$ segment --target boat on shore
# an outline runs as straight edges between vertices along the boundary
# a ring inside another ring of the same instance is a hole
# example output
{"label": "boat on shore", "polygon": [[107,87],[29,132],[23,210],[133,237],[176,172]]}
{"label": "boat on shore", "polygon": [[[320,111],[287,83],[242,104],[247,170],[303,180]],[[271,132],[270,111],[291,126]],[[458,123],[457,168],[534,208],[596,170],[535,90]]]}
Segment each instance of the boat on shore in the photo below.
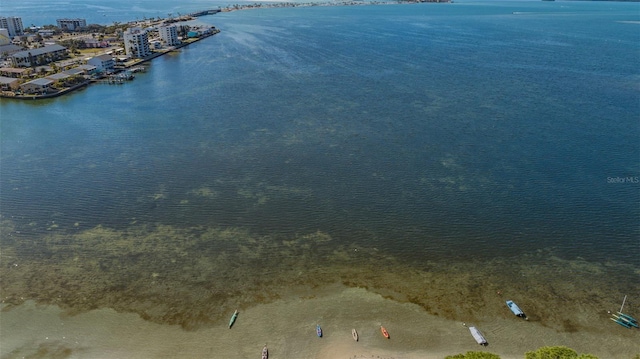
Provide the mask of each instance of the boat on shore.
{"label": "boat on shore", "polygon": [[468,328],[470,329],[471,334],[478,344],[483,346],[487,346],[488,344],[487,340],[486,340],[482,334],[476,327],[472,326]]}
{"label": "boat on shore", "polygon": [[612,318],[609,318],[618,324],[627,328],[640,328],[638,323],[636,319],[626,314],[624,314],[620,312],[617,313],[619,314],[612,314]]}
{"label": "boat on shore", "polygon": [[268,352],[267,345],[265,344],[262,350],[262,359],[268,359]]}
{"label": "boat on shore", "polygon": [[526,320],[528,320],[528,319],[525,313],[519,308],[517,304],[510,300],[507,300],[506,303],[510,310],[517,316],[522,318]]}
{"label": "boat on shore", "polygon": [[359,337],[358,338],[358,334],[355,328],[353,329],[352,330],[352,335],[353,339],[357,342]]}
{"label": "boat on shore", "polygon": [[229,324],[229,328],[231,328],[235,322],[237,318],[238,314],[238,310],[235,310],[235,311],[230,319]]}
{"label": "boat on shore", "polygon": [[627,296],[625,295],[622,305],[620,309],[616,314],[612,314],[611,320],[620,325],[629,329],[636,328],[640,329],[638,322],[635,318],[627,314],[624,314],[623,311]]}
{"label": "boat on shore", "polygon": [[316,329],[316,333],[318,337],[322,337],[323,333],[320,325],[318,324],[317,323]]}
{"label": "boat on shore", "polygon": [[390,339],[390,336],[387,330],[383,326],[379,327],[381,328],[381,332],[384,337],[388,339]]}

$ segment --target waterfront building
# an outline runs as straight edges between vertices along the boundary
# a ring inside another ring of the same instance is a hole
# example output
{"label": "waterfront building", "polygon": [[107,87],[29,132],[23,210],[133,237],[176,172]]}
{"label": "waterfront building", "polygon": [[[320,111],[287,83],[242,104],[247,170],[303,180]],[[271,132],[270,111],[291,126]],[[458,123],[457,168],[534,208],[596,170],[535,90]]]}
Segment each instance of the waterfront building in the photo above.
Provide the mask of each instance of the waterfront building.
{"label": "waterfront building", "polygon": [[97,72],[97,67],[92,65],[87,64],[85,65],[80,65],[76,67],[63,71],[63,73],[65,73],[69,75],[91,75]]}
{"label": "waterfront building", "polygon": [[59,72],[61,73],[57,73],[44,77],[53,81],[55,81],[64,80],[72,76],[63,72]]}
{"label": "waterfront building", "polygon": [[67,56],[67,49],[60,45],[54,44],[56,45],[50,45],[39,48],[31,49],[18,52],[9,57],[14,67],[30,67],[49,64],[49,63],[63,59]]}
{"label": "waterfront building", "polygon": [[28,76],[33,73],[33,69],[29,68],[0,68],[0,76],[5,77],[18,78],[22,78]]}
{"label": "waterfront building", "polygon": [[5,91],[11,91],[15,90],[20,87],[19,86],[19,79],[15,78],[9,77],[0,76],[0,90]]}
{"label": "waterfront building", "polygon": [[51,89],[51,85],[55,82],[51,80],[44,78],[39,78],[34,80],[33,80],[20,85],[20,89],[25,93],[30,94],[41,94],[49,92]]}
{"label": "waterfront building", "polygon": [[87,61],[87,64],[94,66],[98,72],[113,72],[115,65],[115,61],[112,56],[107,54],[97,56],[93,57]]}
{"label": "waterfront building", "polygon": [[128,56],[138,58],[143,58],[148,56],[152,54],[152,53],[149,47],[148,35],[146,30],[144,30],[138,27],[127,29],[123,34],[124,43],[125,47],[125,51]]}
{"label": "waterfront building", "polygon": [[76,18],[76,19],[56,19],[57,27],[63,30],[74,31],[78,28],[85,27],[87,26],[86,21],[85,19]]}
{"label": "waterfront building", "polygon": [[160,38],[164,43],[165,45],[169,46],[178,45],[180,42],[178,35],[177,27],[174,23],[173,25],[163,25],[158,28]]}
{"label": "waterfront building", "polygon": [[9,37],[19,36],[24,34],[24,28],[22,23],[22,19],[19,17],[0,17],[0,28],[8,30]]}

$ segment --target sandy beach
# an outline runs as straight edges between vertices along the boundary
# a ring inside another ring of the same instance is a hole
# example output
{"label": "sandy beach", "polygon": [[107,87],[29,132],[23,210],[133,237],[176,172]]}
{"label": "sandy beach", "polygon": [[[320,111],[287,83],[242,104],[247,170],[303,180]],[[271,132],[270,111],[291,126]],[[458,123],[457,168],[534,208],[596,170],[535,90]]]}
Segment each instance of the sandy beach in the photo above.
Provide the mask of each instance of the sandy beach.
{"label": "sandy beach", "polygon": [[[524,352],[546,345],[564,345],[597,355],[601,358],[628,358],[629,353],[640,350],[637,331],[626,331],[613,325],[607,334],[600,332],[561,333],[515,317],[473,324],[482,330],[490,344],[485,348],[478,346],[462,323],[427,314],[421,307],[408,303],[398,303],[362,289],[333,286],[325,289],[320,296],[289,298],[247,308],[240,308],[238,319],[230,330],[225,323],[193,331],[187,331],[176,325],[164,325],[145,321],[135,314],[117,312],[110,309],[101,309],[70,316],[56,306],[39,306],[30,301],[22,305],[8,309],[4,306],[1,316],[1,335],[0,358],[40,357],[44,358],[257,358],[264,344],[269,346],[270,358],[302,358],[335,359],[377,358],[394,359],[442,358],[449,355],[475,350],[489,351],[507,359],[524,357]],[[315,334],[315,323],[321,324],[325,335],[319,339]],[[356,343],[351,337],[351,328],[357,328],[361,339]],[[391,338],[386,340],[380,333],[380,324],[387,328]]]}

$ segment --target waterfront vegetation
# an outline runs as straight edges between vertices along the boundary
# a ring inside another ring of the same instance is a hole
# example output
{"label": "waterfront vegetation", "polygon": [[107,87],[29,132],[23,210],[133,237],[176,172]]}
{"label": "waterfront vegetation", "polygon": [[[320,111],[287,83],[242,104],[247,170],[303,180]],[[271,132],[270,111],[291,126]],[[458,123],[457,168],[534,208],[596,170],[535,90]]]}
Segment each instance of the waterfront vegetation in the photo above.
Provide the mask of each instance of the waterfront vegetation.
{"label": "waterfront vegetation", "polygon": [[[590,354],[578,354],[575,350],[562,346],[545,346],[533,351],[525,353],[525,359],[598,359],[598,357]],[[468,351],[467,353],[447,356],[445,359],[501,359],[499,355],[487,352]]]}
{"label": "waterfront vegetation", "polygon": [[535,351],[527,352],[525,355],[525,359],[598,359],[598,357],[590,354],[579,354],[574,350],[570,348],[563,346],[549,346],[547,347],[541,347]]}

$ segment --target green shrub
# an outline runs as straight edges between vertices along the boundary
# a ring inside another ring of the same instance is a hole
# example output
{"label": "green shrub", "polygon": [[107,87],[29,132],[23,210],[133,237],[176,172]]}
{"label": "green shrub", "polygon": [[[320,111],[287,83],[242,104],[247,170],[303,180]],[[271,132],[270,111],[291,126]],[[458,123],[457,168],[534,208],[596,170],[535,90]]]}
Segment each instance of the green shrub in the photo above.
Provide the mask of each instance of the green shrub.
{"label": "green shrub", "polygon": [[492,353],[484,352],[480,352],[470,351],[465,354],[459,354],[452,356],[448,356],[444,358],[446,359],[500,359],[500,356],[497,355]]}
{"label": "green shrub", "polygon": [[572,349],[562,346],[556,346],[552,347],[542,347],[534,351],[525,353],[525,359],[599,359],[595,356],[590,354],[584,354],[578,355],[576,351]]}

